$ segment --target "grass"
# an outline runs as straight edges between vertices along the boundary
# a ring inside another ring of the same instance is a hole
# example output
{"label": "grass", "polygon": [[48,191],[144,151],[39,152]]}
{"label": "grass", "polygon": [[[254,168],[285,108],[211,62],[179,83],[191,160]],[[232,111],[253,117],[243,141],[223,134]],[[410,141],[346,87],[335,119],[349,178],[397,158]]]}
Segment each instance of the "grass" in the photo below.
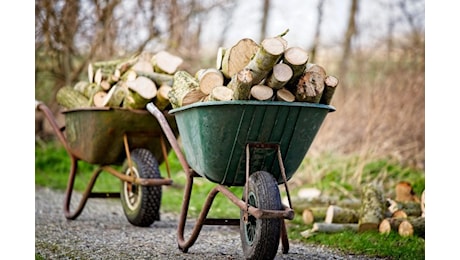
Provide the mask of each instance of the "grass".
{"label": "grass", "polygon": [[[397,234],[382,235],[378,233],[367,233],[359,234],[348,232],[333,234],[318,234],[308,238],[301,237],[300,233],[310,227],[303,224],[300,215],[296,214],[294,220],[288,222],[289,239],[309,244],[317,244],[337,249],[349,254],[360,254],[375,257],[386,257],[392,259],[424,259],[425,244],[423,239],[415,237],[401,237]],[[361,161],[356,158],[340,158],[329,154],[314,158],[310,158],[307,156],[296,174],[289,184],[291,196],[307,183],[327,193],[338,194],[337,186],[342,186],[341,193],[344,189],[358,197],[357,185],[352,178]],[[61,190],[66,188],[70,164],[70,160],[65,150],[59,143],[53,142],[35,144],[35,184]],[[369,160],[363,165],[362,180],[385,178],[387,183],[394,183],[402,178],[411,181],[414,185],[418,194],[424,189],[424,175],[419,171],[404,167],[394,163],[390,160]],[[183,198],[183,188],[186,178],[174,153],[170,153],[169,156],[172,178],[174,182],[174,186],[164,186],[161,207],[162,211],[179,213]],[[195,178],[192,196],[189,208],[189,217],[196,218],[209,191],[213,188],[214,184],[202,178]],[[209,213],[209,217],[239,218],[239,209],[223,196],[218,194]],[[109,174],[103,172],[96,183],[93,191],[119,191],[120,181]],[[79,173],[75,185],[75,190],[82,191],[96,166],[83,162],[79,162]],[[241,187],[232,187],[231,190],[240,198],[242,191]],[[167,175],[164,163],[159,167],[163,177]]]}

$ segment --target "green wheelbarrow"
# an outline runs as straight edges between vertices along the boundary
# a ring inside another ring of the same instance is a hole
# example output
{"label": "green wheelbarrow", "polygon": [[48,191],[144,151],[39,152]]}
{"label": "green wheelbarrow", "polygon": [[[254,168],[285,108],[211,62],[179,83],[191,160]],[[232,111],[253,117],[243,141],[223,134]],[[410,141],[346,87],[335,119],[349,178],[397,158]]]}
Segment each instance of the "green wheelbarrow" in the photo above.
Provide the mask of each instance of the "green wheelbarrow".
{"label": "green wheelbarrow", "polygon": [[[50,110],[44,103],[36,101],[36,109],[44,113],[58,138],[65,148],[71,160],[70,172],[65,195],[64,214],[67,219],[75,220],[80,214],[89,198],[120,198],[124,213],[128,221],[135,226],[145,227],[149,226],[156,220],[160,219],[160,208],[162,192],[162,185],[172,185],[167,155],[171,148],[165,138],[158,122],[154,121],[148,111],[118,108],[98,107],[81,108],[63,111],[65,119],[65,125],[61,127]],[[72,206],[72,194],[80,160],[98,166],[93,173],[77,206]],[[121,180],[120,192],[93,192],[93,188],[101,172],[107,172]],[[178,131],[174,117],[165,112],[166,120],[174,136],[178,137]],[[168,172],[168,177],[163,178],[158,167],[164,161]],[[121,172],[114,166],[122,166]]]}
{"label": "green wheelbarrow", "polygon": [[[274,259],[281,239],[283,253],[288,253],[289,244],[284,220],[294,218],[287,182],[294,174],[300,165],[328,113],[336,110],[329,105],[295,102],[236,100],[234,101],[211,101],[195,103],[168,111],[175,117],[185,156],[162,112],[149,102],[146,109],[156,117],[176,154],[187,176],[187,180],[178,228],[178,247],[185,253],[195,243],[203,225],[239,225],[242,245],[244,254],[247,259]],[[209,193],[188,240],[184,238],[184,230],[195,177],[203,177],[216,184],[215,188]],[[240,209],[240,219],[216,219],[207,217],[215,196],[220,192]],[[289,205],[284,205],[281,201],[280,191],[277,185],[284,185]],[[238,186],[243,189],[241,198],[237,197],[228,187]]]}

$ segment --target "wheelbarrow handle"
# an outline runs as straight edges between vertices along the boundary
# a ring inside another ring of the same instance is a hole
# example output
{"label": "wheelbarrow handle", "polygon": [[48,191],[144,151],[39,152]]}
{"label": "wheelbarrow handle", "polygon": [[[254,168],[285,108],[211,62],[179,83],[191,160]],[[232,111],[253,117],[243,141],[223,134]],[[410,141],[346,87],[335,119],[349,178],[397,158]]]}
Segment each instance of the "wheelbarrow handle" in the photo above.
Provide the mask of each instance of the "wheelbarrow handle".
{"label": "wheelbarrow handle", "polygon": [[180,163],[187,175],[191,174],[189,165],[188,164],[181,150],[177,140],[171,128],[162,112],[151,102],[149,102],[146,106],[147,110],[156,118],[159,124],[166,136],[172,148],[176,154],[178,158]]}

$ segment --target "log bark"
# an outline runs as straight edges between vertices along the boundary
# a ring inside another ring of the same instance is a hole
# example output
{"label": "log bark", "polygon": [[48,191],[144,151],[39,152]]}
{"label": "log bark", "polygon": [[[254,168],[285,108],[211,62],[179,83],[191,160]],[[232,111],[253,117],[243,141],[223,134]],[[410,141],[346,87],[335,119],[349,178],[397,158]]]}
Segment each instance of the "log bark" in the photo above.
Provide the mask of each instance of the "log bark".
{"label": "log bark", "polygon": [[172,88],[168,95],[170,102],[173,108],[177,108],[182,106],[184,98],[189,94],[189,98],[187,99],[185,103],[191,102],[201,96],[202,99],[205,95],[199,90],[199,83],[196,78],[195,78],[185,71],[177,71],[174,75]]}
{"label": "log bark", "polygon": [[327,223],[358,223],[359,221],[359,213],[357,210],[345,208],[335,205],[330,205],[327,210],[324,222]]}
{"label": "log bark", "polygon": [[362,189],[361,194],[362,200],[361,198],[362,203],[359,215],[359,232],[362,232],[370,230],[378,230],[378,226],[384,218],[385,210],[385,202],[381,188],[375,185],[371,184],[366,184]]}
{"label": "log bark", "polygon": [[312,71],[305,71],[301,77],[295,89],[294,94],[297,101],[315,103],[319,103],[324,89],[324,77],[320,74],[316,72]]}
{"label": "log bark", "polygon": [[96,93],[101,91],[105,91],[105,89],[103,89],[101,85],[97,85],[96,83],[80,82],[78,82],[73,88],[82,94],[89,99],[91,99]]}
{"label": "log bark", "polygon": [[183,59],[180,57],[172,54],[166,51],[161,51],[153,55],[153,56],[151,60],[154,70],[154,72],[170,74],[171,75],[175,73],[183,62]]}
{"label": "log bark", "polygon": [[244,69],[233,75],[230,81],[226,86],[232,90],[233,90],[233,99],[238,100],[246,100],[250,99],[250,93],[252,85],[253,75],[252,77],[252,72],[248,69]]}
{"label": "log bark", "polygon": [[281,101],[289,102],[293,102],[295,101],[295,97],[290,91],[285,88],[282,88],[276,91],[276,100]]}
{"label": "log bark", "polygon": [[251,39],[245,38],[240,40],[233,46],[225,51],[222,60],[221,67],[222,72],[225,77],[229,79],[233,77],[237,73],[243,69],[244,69],[251,59],[259,49],[259,45]]}
{"label": "log bark", "polygon": [[424,217],[425,217],[425,191],[424,189],[421,195],[421,204],[420,202],[421,210],[421,216]]}
{"label": "log bark", "polygon": [[85,107],[89,107],[90,103],[89,99],[84,96],[84,95],[77,91],[72,87],[68,86],[65,86],[60,88],[56,94],[56,100],[58,104],[66,108],[67,109],[72,109]]}
{"label": "log bark", "polygon": [[306,71],[315,72],[319,74],[324,78],[326,78],[327,74],[325,68],[321,66],[316,64],[311,63],[307,63],[306,66]]}
{"label": "log bark", "polygon": [[389,204],[388,209],[391,213],[393,213],[399,210],[400,211],[404,211],[407,215],[408,216],[421,216],[422,213],[420,204],[419,202],[411,201],[397,201],[389,199],[387,199],[387,204]]}
{"label": "log bark", "polygon": [[169,85],[163,84],[158,89],[156,97],[154,99],[154,103],[157,108],[161,110],[165,110],[170,104],[168,95],[172,88]]}
{"label": "log bark", "polygon": [[290,80],[293,74],[292,70],[287,64],[279,63],[275,65],[274,66],[272,70],[269,74],[268,74],[264,84],[271,88],[275,90],[278,90],[284,87],[286,83]]}
{"label": "log bark", "polygon": [[324,84],[324,90],[321,98],[319,103],[328,105],[332,102],[331,101],[339,82],[337,78],[333,76],[329,75],[325,77]]}
{"label": "log bark", "polygon": [[262,101],[271,100],[273,96],[273,89],[267,86],[263,85],[255,85],[254,87],[253,85],[250,91],[251,97],[256,100]]}
{"label": "log bark", "polygon": [[304,224],[308,225],[312,224],[316,222],[323,222],[326,216],[327,208],[328,207],[311,207],[303,210],[302,215],[302,219],[304,223]]}
{"label": "log bark", "polygon": [[306,65],[309,59],[309,55],[307,51],[299,47],[290,47],[285,50],[283,57],[283,63],[287,64],[292,69],[293,73],[291,78],[286,85],[289,90],[293,91],[299,80],[306,68]]}
{"label": "log bark", "polygon": [[410,236],[415,235],[420,237],[425,238],[425,217],[416,217],[418,218],[414,218],[404,219],[401,223],[398,228],[398,233],[402,236]]}
{"label": "log bark", "polygon": [[281,37],[275,37],[273,38],[268,38],[262,41],[261,45],[250,61],[247,65],[246,68],[250,69],[253,73],[253,84],[258,84],[262,81],[278,62],[281,58],[285,50],[285,46],[283,42],[279,38]]}
{"label": "log bark", "polygon": [[221,71],[218,70],[213,68],[209,68],[209,69],[198,70],[196,77],[199,83],[199,87],[202,93],[206,94],[204,95],[209,95],[213,89],[214,88],[218,86],[222,86],[224,83],[224,77]]}
{"label": "log bark", "polygon": [[152,80],[156,85],[160,86],[164,84],[171,86],[173,85],[173,75],[169,75],[169,74],[153,72],[149,73],[138,71],[133,71],[136,73],[136,77],[139,76],[143,76],[148,78]]}

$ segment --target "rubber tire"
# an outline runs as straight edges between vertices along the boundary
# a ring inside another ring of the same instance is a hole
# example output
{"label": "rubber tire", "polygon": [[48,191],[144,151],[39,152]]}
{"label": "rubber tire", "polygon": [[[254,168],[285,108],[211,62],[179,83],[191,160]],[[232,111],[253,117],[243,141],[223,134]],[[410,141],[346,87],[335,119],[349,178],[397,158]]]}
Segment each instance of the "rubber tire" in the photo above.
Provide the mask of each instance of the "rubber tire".
{"label": "rubber tire", "polygon": [[[253,215],[248,215],[248,223],[244,224],[243,211],[240,211],[240,234],[244,255],[246,259],[272,259],[276,256],[280,240],[281,226],[282,220],[277,218],[261,219],[256,219]],[[278,185],[275,179],[270,173],[263,171],[258,171],[251,175],[249,179],[248,196],[249,196],[248,203],[252,206],[262,209],[277,210],[282,210],[282,205]],[[245,189],[243,189],[243,200],[245,200]]]}
{"label": "rubber tire", "polygon": [[[162,193],[162,186],[144,186],[132,184],[132,192],[128,191],[129,183],[122,181],[120,194],[121,202],[125,216],[132,225],[142,227],[147,227],[154,223],[155,220],[160,220],[160,209]],[[141,148],[135,149],[131,152],[131,159],[133,164],[134,172],[139,178],[161,178],[158,162],[149,150]],[[129,174],[129,169],[128,162],[126,159],[123,166],[123,173]],[[131,202],[127,195],[131,195]]]}

